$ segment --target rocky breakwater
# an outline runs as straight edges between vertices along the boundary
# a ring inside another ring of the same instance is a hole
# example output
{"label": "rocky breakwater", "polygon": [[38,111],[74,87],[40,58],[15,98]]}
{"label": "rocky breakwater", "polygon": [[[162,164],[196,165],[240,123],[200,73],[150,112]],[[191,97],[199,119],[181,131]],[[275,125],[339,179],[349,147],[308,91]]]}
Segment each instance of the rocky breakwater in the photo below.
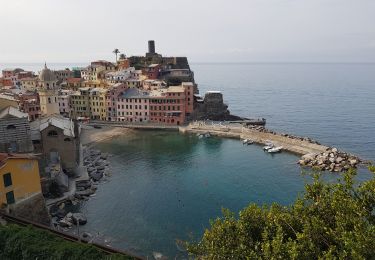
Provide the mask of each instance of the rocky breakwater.
{"label": "rocky breakwater", "polygon": [[86,168],[90,178],[93,182],[97,182],[101,180],[104,176],[108,176],[109,174],[109,164],[107,160],[108,156],[108,154],[106,153],[102,153],[98,150],[94,149],[84,148],[83,152],[84,158],[84,159],[83,163]]}
{"label": "rocky breakwater", "polygon": [[307,154],[301,157],[302,158],[298,161],[298,165],[311,167],[318,170],[336,172],[340,172],[345,171],[351,168],[356,168],[359,164],[363,162],[361,159],[356,156],[340,151],[336,148],[328,148],[325,152],[317,154]]}

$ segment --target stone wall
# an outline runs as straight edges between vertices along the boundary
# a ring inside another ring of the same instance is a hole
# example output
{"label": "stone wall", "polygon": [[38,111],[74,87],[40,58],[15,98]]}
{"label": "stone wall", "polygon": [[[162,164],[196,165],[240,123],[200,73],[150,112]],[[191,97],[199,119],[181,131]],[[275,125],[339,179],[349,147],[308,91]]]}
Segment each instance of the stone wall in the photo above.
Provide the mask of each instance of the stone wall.
{"label": "stone wall", "polygon": [[6,117],[6,118],[0,120],[0,152],[8,152],[8,148],[14,147],[16,150],[15,152],[33,152],[33,147],[30,135],[30,126],[27,118]]}
{"label": "stone wall", "polygon": [[19,202],[16,204],[9,207],[8,212],[8,213],[17,217],[25,218],[25,219],[42,224],[50,226],[50,217],[48,213],[43,195],[42,196],[41,192],[30,197],[29,198]]}

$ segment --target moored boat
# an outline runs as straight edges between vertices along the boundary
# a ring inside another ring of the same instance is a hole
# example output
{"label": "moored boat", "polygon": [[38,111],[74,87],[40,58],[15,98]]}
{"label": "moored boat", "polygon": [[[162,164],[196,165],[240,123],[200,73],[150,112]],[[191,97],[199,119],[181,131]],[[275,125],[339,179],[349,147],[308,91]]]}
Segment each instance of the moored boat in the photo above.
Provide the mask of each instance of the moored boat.
{"label": "moored boat", "polygon": [[277,147],[275,147],[267,150],[268,153],[278,153],[282,151],[283,147],[281,146]]}

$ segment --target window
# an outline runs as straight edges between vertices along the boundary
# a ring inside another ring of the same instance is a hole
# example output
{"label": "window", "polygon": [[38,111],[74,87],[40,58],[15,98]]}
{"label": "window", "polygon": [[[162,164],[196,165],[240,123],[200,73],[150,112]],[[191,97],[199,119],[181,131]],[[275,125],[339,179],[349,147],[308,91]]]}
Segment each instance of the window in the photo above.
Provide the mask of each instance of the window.
{"label": "window", "polygon": [[56,131],[54,130],[50,130],[52,131],[49,131],[47,135],[50,137],[57,137],[58,135]]}
{"label": "window", "polygon": [[7,192],[6,195],[7,204],[9,205],[10,204],[14,204],[15,202],[14,194],[13,191],[9,191],[11,192]]}
{"label": "window", "polygon": [[9,125],[5,128],[8,130],[12,129],[16,129],[16,126],[12,124],[10,125]]}
{"label": "window", "polygon": [[71,141],[71,139],[67,137],[67,138],[64,139],[64,141],[69,142]]}
{"label": "window", "polygon": [[11,173],[7,173],[3,175],[4,187],[8,187],[12,185],[12,182]]}

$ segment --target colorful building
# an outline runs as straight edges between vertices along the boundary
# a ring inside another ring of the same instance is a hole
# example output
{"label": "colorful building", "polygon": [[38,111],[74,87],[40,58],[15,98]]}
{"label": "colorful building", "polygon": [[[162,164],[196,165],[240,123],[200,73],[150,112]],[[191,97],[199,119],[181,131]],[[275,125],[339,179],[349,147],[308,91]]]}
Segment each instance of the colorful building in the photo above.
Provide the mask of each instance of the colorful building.
{"label": "colorful building", "polygon": [[70,103],[70,117],[74,119],[77,119],[90,118],[90,111],[89,94],[90,88],[86,87],[82,88],[79,88],[79,90],[72,93],[71,92]]}
{"label": "colorful building", "polygon": [[71,90],[60,90],[59,93],[58,97],[59,109],[60,114],[67,117],[70,115],[70,102],[71,94],[74,92]]}
{"label": "colorful building", "polygon": [[166,89],[151,91],[150,98],[150,121],[155,123],[168,124],[180,125],[186,122],[193,111],[193,83],[184,83],[180,86],[172,86]]}
{"label": "colorful building", "polygon": [[41,188],[38,162],[37,158],[32,155],[26,154],[18,154],[0,153],[0,205],[7,205],[5,206],[16,204],[37,194],[41,194]]}
{"label": "colorful building", "polygon": [[158,78],[161,66],[160,64],[152,64],[150,65],[144,69],[144,73],[148,78],[149,79],[156,79]]}
{"label": "colorful building", "polygon": [[29,118],[30,121],[34,121],[36,119],[40,117],[41,113],[39,95],[37,92],[25,92],[19,95],[19,110],[23,112],[28,114]]}
{"label": "colorful building", "polygon": [[123,94],[118,96],[117,103],[117,121],[138,122],[148,122],[150,113],[149,112],[149,92],[135,88],[129,88],[123,92]]}
{"label": "colorful building", "polygon": [[94,88],[89,91],[89,99],[90,115],[91,119],[98,120],[106,120],[107,115],[106,106],[106,96],[107,90],[103,88]]}
{"label": "colorful building", "polygon": [[0,94],[0,110],[1,110],[9,106],[18,107],[18,101],[19,103],[18,96],[17,96],[11,93],[5,92],[1,93]]}
{"label": "colorful building", "polygon": [[67,89],[76,91],[84,85],[82,85],[83,83],[83,79],[81,78],[68,78],[66,81],[66,87]]}
{"label": "colorful building", "polygon": [[108,88],[108,90],[106,94],[106,107],[107,115],[106,120],[111,121],[117,121],[117,107],[118,97],[124,93],[128,88],[126,84],[122,83],[118,83]]}

